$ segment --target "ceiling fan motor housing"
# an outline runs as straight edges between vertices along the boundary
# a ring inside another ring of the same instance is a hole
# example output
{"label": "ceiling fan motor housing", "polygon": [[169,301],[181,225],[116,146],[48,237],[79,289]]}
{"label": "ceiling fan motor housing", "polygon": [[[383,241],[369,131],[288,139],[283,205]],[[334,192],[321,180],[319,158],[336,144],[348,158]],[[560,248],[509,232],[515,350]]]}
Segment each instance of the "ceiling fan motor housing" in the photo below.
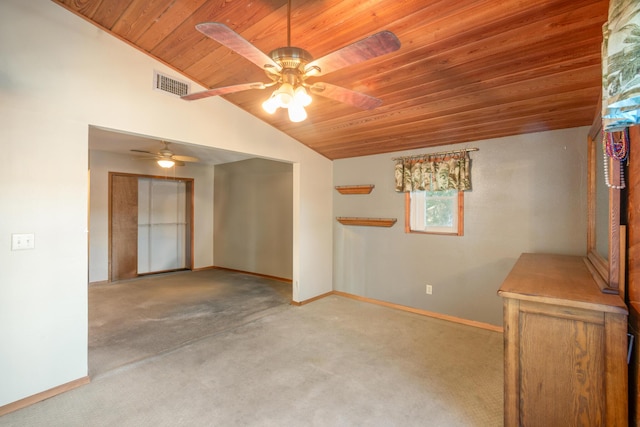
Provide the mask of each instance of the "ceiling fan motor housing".
{"label": "ceiling fan motor housing", "polygon": [[296,69],[302,73],[305,69],[306,65],[314,59],[309,52],[301,48],[289,46],[278,48],[270,52],[269,56],[284,69]]}
{"label": "ceiling fan motor housing", "polygon": [[303,84],[304,80],[308,77],[306,73],[306,67],[313,59],[310,53],[302,48],[288,46],[278,48],[270,52],[269,57],[282,68],[281,70],[275,73],[270,69],[266,68],[265,70],[268,76],[273,80],[281,84],[288,83],[295,87],[299,84]]}

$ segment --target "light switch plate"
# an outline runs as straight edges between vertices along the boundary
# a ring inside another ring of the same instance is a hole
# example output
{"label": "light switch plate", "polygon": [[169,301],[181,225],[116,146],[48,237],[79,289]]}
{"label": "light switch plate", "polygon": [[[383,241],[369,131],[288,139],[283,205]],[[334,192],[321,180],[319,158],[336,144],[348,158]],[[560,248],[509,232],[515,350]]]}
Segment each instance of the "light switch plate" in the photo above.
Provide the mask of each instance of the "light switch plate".
{"label": "light switch plate", "polygon": [[35,237],[33,233],[28,234],[12,234],[12,241],[11,250],[18,250],[35,249]]}

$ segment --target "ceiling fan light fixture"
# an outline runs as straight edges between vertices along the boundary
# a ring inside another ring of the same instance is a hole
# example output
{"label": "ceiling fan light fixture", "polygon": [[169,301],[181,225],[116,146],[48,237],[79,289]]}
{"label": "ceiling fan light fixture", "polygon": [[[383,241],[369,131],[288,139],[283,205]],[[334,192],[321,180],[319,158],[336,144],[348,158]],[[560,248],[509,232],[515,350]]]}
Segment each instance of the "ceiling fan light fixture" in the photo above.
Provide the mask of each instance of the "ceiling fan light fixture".
{"label": "ceiling fan light fixture", "polygon": [[268,113],[273,115],[278,108],[283,108],[288,110],[289,119],[293,122],[299,122],[304,121],[307,117],[307,113],[304,107],[310,105],[312,98],[303,86],[297,86],[294,91],[292,84],[287,83],[283,83],[269,98],[262,103],[262,108]]}
{"label": "ceiling fan light fixture", "polygon": [[312,98],[307,91],[302,85],[296,85],[294,90],[294,84],[287,82],[283,82],[279,88],[275,90],[269,98],[262,103],[262,108],[269,114],[274,114],[278,108],[283,108],[288,110],[289,119],[293,122],[299,122],[304,121],[307,117],[307,111],[303,108],[311,104]]}
{"label": "ceiling fan light fixture", "polygon": [[168,159],[159,159],[161,160],[157,160],[158,165],[162,167],[163,168],[170,168],[174,166],[175,164],[176,163],[172,160]]}

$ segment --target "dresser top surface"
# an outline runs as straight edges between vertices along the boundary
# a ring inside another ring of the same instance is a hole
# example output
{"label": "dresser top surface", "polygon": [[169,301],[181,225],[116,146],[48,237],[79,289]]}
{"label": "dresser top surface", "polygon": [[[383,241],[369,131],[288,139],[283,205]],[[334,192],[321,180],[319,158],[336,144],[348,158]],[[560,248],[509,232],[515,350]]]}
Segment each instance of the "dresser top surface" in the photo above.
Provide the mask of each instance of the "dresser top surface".
{"label": "dresser top surface", "polygon": [[548,303],[623,314],[628,314],[626,305],[620,296],[602,293],[585,264],[584,258],[579,256],[532,253],[524,253],[520,257],[498,291],[499,295],[505,298],[510,298]]}

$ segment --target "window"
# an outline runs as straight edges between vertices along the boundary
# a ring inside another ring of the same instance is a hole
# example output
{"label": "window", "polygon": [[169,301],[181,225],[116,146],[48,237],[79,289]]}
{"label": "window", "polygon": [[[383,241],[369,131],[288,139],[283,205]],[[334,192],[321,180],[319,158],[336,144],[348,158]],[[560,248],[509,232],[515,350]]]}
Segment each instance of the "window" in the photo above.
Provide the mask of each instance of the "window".
{"label": "window", "polygon": [[429,233],[455,235],[463,236],[463,208],[464,192],[456,190],[448,190],[435,192],[429,191],[414,191],[405,193],[405,232],[410,233]]}

